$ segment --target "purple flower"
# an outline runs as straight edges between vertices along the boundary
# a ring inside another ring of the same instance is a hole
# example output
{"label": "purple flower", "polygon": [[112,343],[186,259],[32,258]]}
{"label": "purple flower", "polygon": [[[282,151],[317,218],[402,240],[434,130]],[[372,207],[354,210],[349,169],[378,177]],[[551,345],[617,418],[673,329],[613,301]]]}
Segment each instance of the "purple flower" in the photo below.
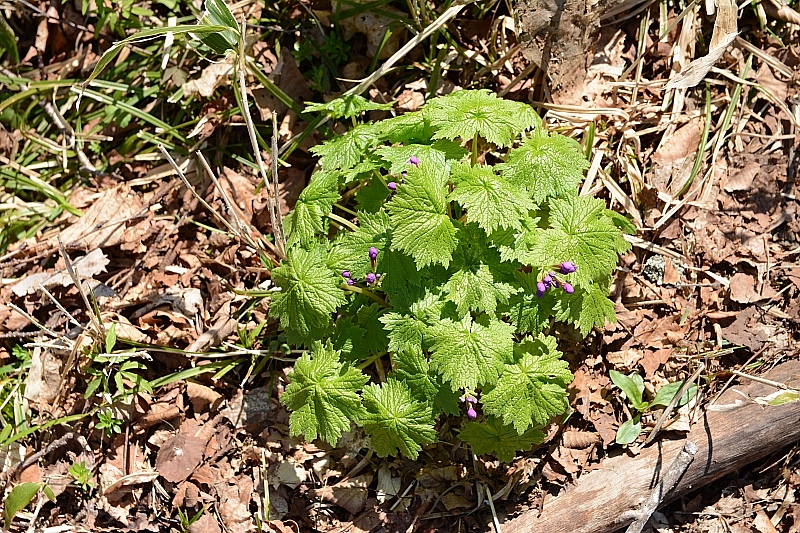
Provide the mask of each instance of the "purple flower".
{"label": "purple flower", "polygon": [[467,415],[470,419],[474,419],[477,417],[477,413],[471,404],[469,408],[467,411]]}
{"label": "purple flower", "polygon": [[351,275],[350,271],[347,270],[343,270],[341,274],[342,277],[348,279],[352,276]]}
{"label": "purple flower", "polygon": [[397,186],[396,182],[392,181],[387,184],[388,189],[393,192],[395,192],[397,188]]}
{"label": "purple flower", "polygon": [[373,284],[376,280],[376,275],[373,273],[368,273],[366,276],[366,283],[369,284]]}
{"label": "purple flower", "polygon": [[411,156],[409,160],[408,159],[408,163],[413,165],[418,166],[420,162],[418,158],[415,156]]}
{"label": "purple flower", "polygon": [[377,248],[373,247],[370,247],[369,252],[369,256],[370,260],[374,261],[377,257],[378,256],[378,252]]}
{"label": "purple flower", "polygon": [[574,288],[571,284],[566,282],[562,282],[562,287],[565,292],[569,294],[575,293],[574,292]]}
{"label": "purple flower", "polygon": [[537,290],[536,295],[537,298],[541,298],[545,295],[545,291],[541,291]]}
{"label": "purple flower", "polygon": [[562,262],[560,266],[560,270],[562,274],[569,274],[574,272],[577,270],[577,266],[574,262],[568,261],[564,262]]}
{"label": "purple flower", "polygon": [[537,284],[537,294],[540,293],[544,294],[548,288],[548,284],[543,281],[539,281]]}
{"label": "purple flower", "polygon": [[375,275],[376,277],[376,279],[381,279],[381,276],[383,276],[379,273]]}
{"label": "purple flower", "polygon": [[349,286],[353,286],[355,283],[356,282],[352,279],[347,279],[347,285]]}
{"label": "purple flower", "polygon": [[545,287],[549,288],[552,285],[553,281],[553,277],[550,275],[552,274],[548,274],[543,278],[542,282],[544,283]]}

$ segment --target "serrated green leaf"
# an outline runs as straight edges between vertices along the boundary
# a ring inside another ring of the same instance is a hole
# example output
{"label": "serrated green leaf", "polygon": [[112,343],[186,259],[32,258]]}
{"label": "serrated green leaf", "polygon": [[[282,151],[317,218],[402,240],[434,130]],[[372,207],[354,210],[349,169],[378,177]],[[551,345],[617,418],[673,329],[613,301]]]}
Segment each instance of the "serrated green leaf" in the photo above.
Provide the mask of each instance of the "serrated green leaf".
{"label": "serrated green leaf", "polygon": [[386,352],[388,345],[388,340],[386,331],[380,321],[381,316],[386,313],[386,309],[375,303],[368,305],[362,305],[358,310],[356,314],[359,325],[365,330],[365,334],[359,341],[356,346],[363,352],[360,356],[364,357],[367,353],[377,355]]}
{"label": "serrated green leaf", "polygon": [[550,324],[550,320],[554,313],[554,309],[559,301],[559,295],[556,290],[548,290],[542,298],[536,297],[537,285],[539,275],[537,271],[529,273],[519,272],[515,274],[519,288],[516,294],[510,297],[508,306],[504,308],[504,312],[515,326],[517,332],[522,334],[529,333],[537,335]]}
{"label": "serrated green leaf", "polygon": [[426,161],[436,167],[444,168],[447,160],[461,160],[468,152],[457,143],[445,140],[440,140],[430,145],[424,144],[411,144],[395,146],[384,146],[377,149],[375,153],[389,163],[388,173],[396,175],[408,170],[410,165],[409,161],[413,155],[420,161]]}
{"label": "serrated green leaf", "polygon": [[433,131],[423,112],[412,112],[386,119],[376,123],[376,128],[380,130],[380,135],[391,143],[400,143],[404,144],[425,143],[429,142],[433,134]]}
{"label": "serrated green leaf", "polygon": [[415,261],[418,269],[422,269],[432,264],[441,264],[447,267],[451,260],[453,251],[458,243],[456,236],[456,229],[447,211],[447,189],[445,183],[447,171],[422,160],[417,168],[412,165],[404,182],[387,205],[393,227],[391,248],[395,250],[402,251],[410,255]]}
{"label": "serrated green leaf", "polygon": [[314,237],[324,230],[323,218],[332,212],[332,206],[340,199],[338,184],[339,173],[332,171],[319,171],[314,173],[308,185],[300,194],[294,209],[287,219],[287,227],[289,234],[287,242],[288,247],[299,246],[308,247],[314,243]]}
{"label": "serrated green leaf", "polygon": [[454,393],[448,385],[442,382],[441,377],[431,370],[428,361],[420,348],[415,348],[395,353],[393,358],[394,372],[398,380],[408,385],[414,398],[420,402],[433,403],[434,415],[444,412],[455,416],[459,414],[458,394]]}
{"label": "serrated green leaf", "polygon": [[520,435],[531,427],[542,427],[554,416],[563,413],[567,406],[567,396],[566,387],[574,379],[566,361],[561,360],[561,353],[557,350],[555,337],[541,335],[535,339],[527,339],[515,345],[515,353],[518,360],[515,364],[506,365],[495,387],[481,397],[485,412],[502,418],[505,424],[512,424]]}
{"label": "serrated green leaf", "polygon": [[425,107],[423,112],[434,130],[433,139],[471,139],[477,135],[500,147],[507,146],[521,133],[537,125],[541,121],[531,107],[526,104],[498,98],[496,94],[484,89],[480,90],[460,91],[432,99]]}
{"label": "serrated green leaf", "polygon": [[513,270],[511,266],[501,263],[499,253],[490,247],[483,231],[472,223],[459,229],[458,236],[459,244],[454,253],[452,263],[448,272],[449,280],[441,287],[442,296],[455,304],[458,316],[462,316],[470,311],[494,313],[499,302],[504,304],[508,302],[508,298],[519,290],[505,281],[512,280]]}
{"label": "serrated green leaf", "polygon": [[289,420],[291,435],[303,435],[308,441],[318,437],[334,446],[342,433],[350,429],[350,422],[360,423],[366,413],[357,392],[362,389],[368,380],[368,376],[349,366],[342,364],[339,359],[340,353],[332,347],[330,343],[324,346],[318,340],[313,346],[311,353],[305,353],[296,362],[293,370],[287,377],[289,383],[279,401],[292,411]]}
{"label": "serrated green leaf", "polygon": [[451,172],[451,179],[455,187],[448,199],[458,201],[467,211],[467,220],[475,222],[489,234],[499,228],[510,228],[521,229],[523,220],[535,206],[522,188],[513,186],[487,166],[472,166],[463,163],[453,165]]}
{"label": "serrated green leaf", "polygon": [[306,102],[305,113],[314,112],[321,112],[330,116],[335,119],[359,116],[366,111],[377,110],[390,110],[394,107],[392,102],[384,104],[370,101],[360,95],[352,94],[345,94],[325,103],[320,103]]}
{"label": "serrated green leaf", "polygon": [[459,434],[459,439],[469,444],[476,455],[491,454],[495,455],[500,461],[509,462],[513,460],[517,451],[528,451],[532,445],[537,445],[543,443],[546,435],[538,429],[529,429],[520,435],[510,425],[504,425],[500,419],[490,416],[485,423],[469,422]]}
{"label": "serrated green leaf", "polygon": [[322,144],[312,147],[309,151],[320,157],[319,164],[324,170],[347,170],[353,168],[365,155],[368,150],[380,142],[378,131],[373,124],[362,124],[341,135],[333,137]]}
{"label": "serrated green leaf", "polygon": [[491,243],[500,253],[501,260],[505,262],[512,262],[516,261],[524,264],[530,262],[532,242],[534,243],[538,234],[545,229],[538,227],[539,217],[532,217],[530,214],[521,220],[521,229],[516,229],[512,228],[495,230],[489,237]]}
{"label": "serrated green leaf", "polygon": [[328,256],[328,267],[339,272],[346,270],[350,271],[352,280],[363,280],[368,272],[372,271],[370,260],[368,255],[371,247],[377,248],[378,252],[376,264],[376,272],[382,273],[389,269],[388,252],[390,251],[388,239],[390,224],[388,215],[383,211],[373,213],[359,212],[357,217],[358,227],[353,231],[341,232],[332,246]]}
{"label": "serrated green leaf", "polygon": [[416,401],[407,385],[390,377],[386,382],[379,385],[368,385],[363,389],[364,404],[367,412],[363,419],[363,426],[370,437],[371,443],[380,458],[397,454],[398,451],[412,460],[417,458],[422,445],[434,442],[436,438],[430,405]]}
{"label": "serrated green leaf", "polygon": [[640,379],[637,381],[641,381],[641,376],[635,374],[631,376],[627,376],[615,370],[609,370],[609,377],[613,383],[624,392],[628,400],[634,408],[640,411],[645,409],[647,405],[642,399],[643,386],[640,386],[638,382],[634,380],[634,376],[638,376]]}
{"label": "serrated green leaf", "polygon": [[464,389],[473,390],[480,385],[491,385],[495,383],[506,362],[510,361],[513,354],[513,326],[492,318],[488,326],[472,320],[471,315],[465,315],[461,321],[441,320],[429,329],[431,336],[431,365],[454,390]]}
{"label": "serrated green leaf", "polygon": [[498,166],[505,178],[514,186],[526,189],[537,205],[550,197],[559,197],[577,194],[577,187],[583,179],[585,171],[589,165],[579,144],[574,140],[557,134],[551,135],[544,131],[536,131],[519,147],[510,152],[507,162]]}
{"label": "serrated green leaf", "polygon": [[614,323],[616,319],[614,305],[608,297],[608,290],[607,285],[596,283],[592,283],[576,288],[574,293],[570,295],[558,290],[552,291],[555,296],[554,316],[557,320],[575,324],[584,338],[595,326],[602,329],[607,321]]}
{"label": "serrated green leaf", "polygon": [[552,199],[548,204],[550,211],[548,220],[550,228],[536,234],[534,244],[528,259],[531,265],[546,269],[565,261],[573,261],[578,267],[576,272],[562,277],[577,287],[595,281],[607,280],[618,262],[618,255],[628,250],[630,246],[608,215],[603,201],[595,198],[575,196],[571,197]]}
{"label": "serrated green leaf", "polygon": [[639,414],[632,419],[628,420],[621,424],[617,431],[615,440],[618,444],[625,445],[630,444],[636,440],[641,433],[642,428]]}
{"label": "serrated green leaf", "polygon": [[372,213],[376,213],[382,209],[386,200],[390,194],[390,192],[386,185],[380,179],[371,179],[368,184],[359,188],[356,194],[356,201],[358,210],[363,212]]}
{"label": "serrated green leaf", "polygon": [[342,278],[326,266],[322,250],[318,248],[307,250],[300,248],[290,248],[287,252],[287,259],[271,272],[272,282],[282,290],[273,294],[269,310],[270,316],[279,317],[282,328],[296,332],[302,337],[309,335],[314,328],[326,329],[333,323],[332,313],[347,301],[341,286]]}
{"label": "serrated green leaf", "polygon": [[[14,517],[17,513],[25,508],[44,487],[50,488],[45,483],[37,482],[24,482],[14,487],[5,499],[4,506],[4,517],[5,529],[8,530]],[[51,499],[53,494],[52,489],[46,491],[46,495]]]}

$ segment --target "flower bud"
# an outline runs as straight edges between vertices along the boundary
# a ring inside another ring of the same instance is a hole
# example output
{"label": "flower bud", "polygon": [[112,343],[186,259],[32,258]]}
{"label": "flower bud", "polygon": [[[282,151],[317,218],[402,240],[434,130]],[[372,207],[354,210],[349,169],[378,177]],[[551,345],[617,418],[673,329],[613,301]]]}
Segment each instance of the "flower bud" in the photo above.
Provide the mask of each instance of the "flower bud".
{"label": "flower bud", "polygon": [[348,279],[352,276],[351,275],[350,271],[347,270],[343,270],[341,274],[342,277]]}
{"label": "flower bud", "polygon": [[397,188],[397,186],[396,182],[392,181],[387,184],[388,189],[393,192],[395,192]]}
{"label": "flower bud", "polygon": [[564,262],[562,262],[560,266],[560,272],[563,274],[569,274],[574,272],[577,270],[577,266],[574,262],[568,261]]}
{"label": "flower bud", "polygon": [[418,166],[420,162],[418,158],[415,156],[411,156],[409,160],[408,159],[408,163],[413,165]]}
{"label": "flower bud", "polygon": [[562,282],[562,287],[565,292],[569,294],[575,293],[574,292],[574,288],[571,284],[566,282]]}
{"label": "flower bud", "polygon": [[467,411],[467,415],[470,419],[474,419],[477,417],[477,413],[471,404],[469,408]]}
{"label": "flower bud", "polygon": [[347,279],[347,285],[349,286],[353,286],[355,283],[356,282],[352,279]]}
{"label": "flower bud", "polygon": [[547,290],[548,286],[544,281],[539,281],[537,284],[537,295],[539,292],[543,293]]}
{"label": "flower bud", "polygon": [[553,278],[551,274],[547,274],[542,280],[545,286],[549,288],[552,284],[553,282]]}
{"label": "flower bud", "polygon": [[376,280],[376,276],[375,274],[370,272],[370,273],[367,274],[365,279],[367,284],[373,284]]}
{"label": "flower bud", "polygon": [[377,257],[378,256],[378,252],[377,248],[373,247],[370,247],[369,252],[369,258],[374,261]]}

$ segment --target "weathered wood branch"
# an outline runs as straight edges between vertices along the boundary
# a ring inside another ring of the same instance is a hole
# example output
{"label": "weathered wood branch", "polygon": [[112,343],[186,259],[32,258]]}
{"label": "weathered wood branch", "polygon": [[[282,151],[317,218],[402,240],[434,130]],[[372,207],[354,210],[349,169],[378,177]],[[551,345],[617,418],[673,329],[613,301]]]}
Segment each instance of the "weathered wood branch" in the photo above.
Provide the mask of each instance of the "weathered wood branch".
{"label": "weathered wood branch", "polygon": [[[557,497],[546,499],[540,516],[533,510],[506,522],[502,527],[503,533],[610,533],[626,526],[648,497],[660,478],[689,439],[698,445],[698,450],[693,461],[674,490],[665,496],[664,504],[783,448],[800,439],[800,401],[777,406],[762,406],[750,401],[739,393],[743,393],[751,398],[767,396],[777,390],[763,383],[749,382],[726,391],[715,404],[719,407],[745,401],[743,405],[732,409],[707,412],[696,424],[685,439],[665,440],[655,443],[634,458],[626,454],[605,458],[600,468],[580,477],[576,484]],[[800,361],[792,360],[777,366],[763,377],[796,387],[800,384]]]}

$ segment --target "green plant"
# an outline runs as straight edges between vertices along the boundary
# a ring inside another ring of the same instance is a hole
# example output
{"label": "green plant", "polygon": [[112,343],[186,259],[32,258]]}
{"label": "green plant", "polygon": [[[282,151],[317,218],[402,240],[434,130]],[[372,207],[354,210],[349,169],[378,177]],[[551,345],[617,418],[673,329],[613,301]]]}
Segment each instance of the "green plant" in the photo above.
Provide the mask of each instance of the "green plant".
{"label": "green plant", "polygon": [[[683,381],[672,382],[660,388],[658,392],[652,400],[648,402],[643,400],[644,386],[644,379],[638,374],[632,373],[629,377],[612,369],[609,374],[613,383],[624,392],[627,399],[634,411],[633,417],[621,424],[617,431],[616,440],[618,444],[626,445],[635,441],[642,431],[641,418],[649,409],[660,406],[664,407],[670,404],[675,396],[684,385]],[[692,384],[678,401],[677,406],[685,405],[696,395],[697,385]]]}
{"label": "green plant", "polygon": [[39,482],[26,482],[15,486],[4,500],[4,529],[8,530],[15,515],[29,504],[38,495],[40,491],[44,493],[46,497],[52,501],[55,501],[55,496],[51,487],[45,483]]}
{"label": "green plant", "polygon": [[[582,335],[614,318],[614,308],[607,295],[618,255],[630,247],[621,234],[633,228],[625,218],[606,209],[602,200],[578,195],[577,188],[588,165],[576,141],[548,133],[533,110],[525,104],[500,99],[487,90],[458,92],[431,100],[421,111],[361,125],[314,148],[320,164],[287,221],[287,258],[271,273],[277,292],[272,293],[270,315],[278,317],[290,343],[312,348],[297,360],[281,400],[290,410],[290,432],[334,443],[353,423],[364,428],[379,456],[399,453],[416,459],[421,447],[436,440],[435,420],[443,415],[458,415],[463,402],[470,420],[459,435],[478,453],[494,453],[503,461],[545,438],[539,429],[567,408],[566,387],[573,377],[556,346],[556,324],[573,325]],[[382,107],[352,95],[310,109],[326,111],[333,119],[358,117],[366,110]],[[478,399],[484,415],[477,414]]]}
{"label": "green plant", "polygon": [[201,518],[206,510],[207,506],[205,506],[193,516],[189,519],[188,513],[184,513],[180,508],[177,509],[180,521],[181,531],[188,532],[190,528],[195,522]]}
{"label": "green plant", "polygon": [[86,465],[84,461],[77,463],[73,463],[68,470],[68,473],[74,478],[76,483],[84,493],[88,494],[93,489],[94,485],[92,481],[93,473]]}
{"label": "green plant", "polygon": [[152,392],[152,385],[134,370],[146,370],[146,365],[132,358],[138,356],[134,350],[118,353],[112,353],[116,343],[116,324],[111,324],[106,333],[104,354],[89,350],[88,355],[93,364],[86,369],[86,374],[92,377],[86,386],[85,399],[89,398],[99,390],[104,398],[110,400],[116,397],[123,399],[140,391]]}
{"label": "green plant", "polygon": [[107,436],[111,437],[115,434],[121,433],[122,429],[123,420],[116,417],[112,409],[105,409],[97,411],[98,422],[96,428],[104,430]]}

